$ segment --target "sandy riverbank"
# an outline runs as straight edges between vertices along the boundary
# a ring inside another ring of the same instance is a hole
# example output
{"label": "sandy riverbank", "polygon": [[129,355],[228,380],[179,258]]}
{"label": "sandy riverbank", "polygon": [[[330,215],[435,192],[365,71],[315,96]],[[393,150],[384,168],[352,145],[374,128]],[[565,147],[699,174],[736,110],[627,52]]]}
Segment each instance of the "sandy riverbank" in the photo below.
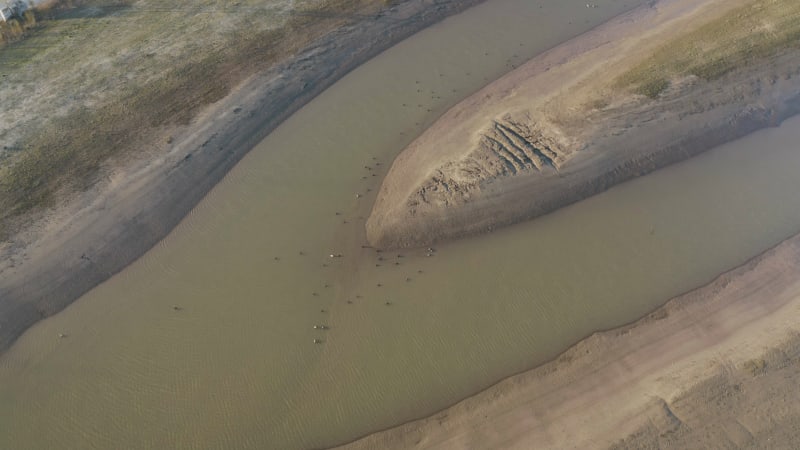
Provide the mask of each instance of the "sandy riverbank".
{"label": "sandy riverbank", "polygon": [[592,448],[796,448],[800,438],[800,392],[795,388],[800,379],[800,235],[796,235],[738,268],[722,275],[710,284],[673,299],[650,315],[628,326],[591,335],[562,354],[557,360],[510,378],[435,415],[374,434],[340,448],[345,449],[469,449]]}
{"label": "sandy riverbank", "polygon": [[[745,0],[725,1],[660,0],[634,10],[537,57],[463,101],[443,116],[396,158],[382,186],[367,224],[367,237],[373,245],[383,248],[411,247],[482,232],[541,215],[604,190],[613,185],[692,156],[765,127],[776,125],[800,111],[800,77],[797,70],[800,54],[793,46],[708,79],[690,74],[675,74],[651,97],[615,85],[615,81],[680,39],[751,2]],[[694,64],[702,64],[704,56],[695,56]]]}
{"label": "sandy riverbank", "polygon": [[248,79],[226,97],[211,106],[174,137],[169,150],[150,159],[110,170],[106,179],[32,225],[25,233],[33,238],[13,239],[21,244],[3,247],[0,279],[0,351],[6,349],[26,329],[37,321],[59,311],[93,287],[120,271],[163,238],[246,153],[287,117],[348,72],[385,49],[423,28],[479,2],[481,0],[453,0],[449,1],[411,0],[400,4],[375,17],[366,17],[357,24],[336,29],[284,63]]}

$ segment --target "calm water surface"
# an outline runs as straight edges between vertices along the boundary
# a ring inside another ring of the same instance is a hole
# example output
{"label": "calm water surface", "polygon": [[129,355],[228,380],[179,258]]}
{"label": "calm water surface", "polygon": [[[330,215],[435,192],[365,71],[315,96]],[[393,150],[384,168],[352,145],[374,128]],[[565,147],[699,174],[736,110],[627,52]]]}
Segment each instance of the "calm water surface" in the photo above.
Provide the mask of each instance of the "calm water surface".
{"label": "calm water surface", "polygon": [[535,221],[484,236],[438,247],[431,257],[422,250],[378,254],[364,245],[363,223],[381,179],[396,153],[447,107],[525,59],[622,11],[633,1],[597,0],[599,9],[574,1],[492,0],[413,37],[353,72],[287,121],[251,152],[160,246],[56,316],[34,326],[0,360],[0,448],[309,448],[329,445],[440,409],[513,373],[545,361],[590,332],[632,321],[675,295],[699,285],[800,230],[799,122],[758,134],[629,183]]}

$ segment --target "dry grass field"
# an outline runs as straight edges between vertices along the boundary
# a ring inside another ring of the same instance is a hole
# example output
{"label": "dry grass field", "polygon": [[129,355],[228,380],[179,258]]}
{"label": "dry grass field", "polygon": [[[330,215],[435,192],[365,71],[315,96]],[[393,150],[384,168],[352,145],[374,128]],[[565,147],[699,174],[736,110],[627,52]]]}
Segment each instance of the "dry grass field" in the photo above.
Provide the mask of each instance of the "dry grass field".
{"label": "dry grass field", "polygon": [[26,213],[56,204],[71,193],[93,185],[105,164],[160,152],[170,143],[171,129],[189,123],[204,107],[224,97],[237,84],[250,75],[279,62],[330,30],[378,12],[387,5],[384,0],[297,0],[293,1],[257,0],[199,0],[176,3],[159,0],[76,0],[56,3],[36,13],[38,19],[21,38],[0,46],[0,203],[0,239],[5,239],[24,224]]}

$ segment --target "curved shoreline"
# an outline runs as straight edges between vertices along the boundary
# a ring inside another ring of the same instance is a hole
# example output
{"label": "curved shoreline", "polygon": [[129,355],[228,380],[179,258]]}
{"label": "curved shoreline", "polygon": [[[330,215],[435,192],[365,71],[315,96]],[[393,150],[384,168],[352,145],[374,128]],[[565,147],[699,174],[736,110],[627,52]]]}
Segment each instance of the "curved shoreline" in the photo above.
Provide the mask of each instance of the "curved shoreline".
{"label": "curved shoreline", "polygon": [[700,153],[766,127],[778,125],[787,118],[800,113],[800,83],[795,68],[800,55],[794,50],[743,68],[710,82],[690,77],[678,81],[655,100],[631,94],[613,93],[609,104],[589,107],[608,86],[613,78],[667,41],[694,29],[744,2],[661,0],[618,17],[535,58],[453,107],[397,157],[383,183],[366,226],[369,243],[378,248],[419,247],[483,232],[540,216],[605,190],[614,185]]}
{"label": "curved shoreline", "polygon": [[[800,400],[792,387],[800,375],[800,281],[800,234],[797,234],[701,287],[678,296],[642,318],[621,327],[592,333],[551,361],[506,378],[484,390],[434,414],[367,435],[334,448],[345,450],[369,449],[538,448],[633,448],[706,444],[711,447],[726,439],[740,446],[774,438],[772,444],[797,442],[799,429],[790,425],[800,422],[800,413],[781,397],[781,392]],[[722,410],[720,396],[727,402]],[[754,416],[754,404],[761,406]],[[757,414],[768,414],[768,421]],[[739,429],[728,426],[734,421]]]}
{"label": "curved shoreline", "polygon": [[208,108],[176,139],[168,152],[129,167],[117,168],[107,181],[80,195],[53,219],[40,221],[33,226],[41,231],[42,238],[11,252],[24,257],[22,262],[4,271],[0,280],[0,353],[9,347],[25,330],[38,321],[61,310],[85,293],[129,265],[165,237],[244,155],[289,116],[356,67],[409,36],[447,17],[479,3],[484,0],[409,0],[376,16],[332,31],[290,60],[248,79],[226,97]]}

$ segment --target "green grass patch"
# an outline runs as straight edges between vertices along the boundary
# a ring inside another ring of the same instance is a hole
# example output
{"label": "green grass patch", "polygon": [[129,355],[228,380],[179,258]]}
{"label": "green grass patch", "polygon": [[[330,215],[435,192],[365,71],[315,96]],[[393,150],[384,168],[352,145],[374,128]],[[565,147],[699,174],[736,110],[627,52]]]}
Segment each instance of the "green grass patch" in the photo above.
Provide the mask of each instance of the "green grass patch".
{"label": "green grass patch", "polygon": [[721,17],[661,46],[649,57],[614,80],[614,88],[622,88],[655,99],[669,86],[668,80],[674,77],[693,75],[705,80],[715,80],[740,67],[747,66],[786,50],[800,48],[800,0],[757,0],[748,5],[729,12]]}

